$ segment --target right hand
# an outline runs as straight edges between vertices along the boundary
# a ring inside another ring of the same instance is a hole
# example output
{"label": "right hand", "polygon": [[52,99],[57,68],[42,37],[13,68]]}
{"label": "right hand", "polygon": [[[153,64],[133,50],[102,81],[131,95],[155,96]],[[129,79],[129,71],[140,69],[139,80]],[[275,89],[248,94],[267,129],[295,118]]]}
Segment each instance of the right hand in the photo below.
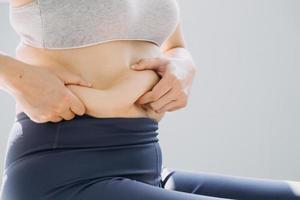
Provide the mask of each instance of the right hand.
{"label": "right hand", "polygon": [[38,123],[42,123],[50,121],[53,122],[58,122],[64,119],[69,120],[75,117],[76,114],[81,115],[85,114],[86,109],[82,101],[65,86],[65,84],[72,84],[91,87],[91,84],[81,78],[80,76],[70,72],[66,69],[62,68],[55,70],[55,68],[39,67],[29,65],[25,64],[22,78],[18,78],[15,85],[15,89],[13,90],[13,94],[19,107],[30,117],[30,119]]}

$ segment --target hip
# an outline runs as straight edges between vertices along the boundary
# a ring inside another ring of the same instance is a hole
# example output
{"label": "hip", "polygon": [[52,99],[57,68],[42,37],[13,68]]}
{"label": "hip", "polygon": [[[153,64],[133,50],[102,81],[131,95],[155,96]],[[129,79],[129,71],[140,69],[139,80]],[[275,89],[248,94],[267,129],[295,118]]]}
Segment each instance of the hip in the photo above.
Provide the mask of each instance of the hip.
{"label": "hip", "polygon": [[45,152],[55,152],[67,150],[94,148],[99,148],[106,149],[123,147],[122,148],[132,145],[139,145],[158,142],[158,122],[151,118],[147,117],[107,117],[97,118],[86,114],[81,116],[76,116],[71,120],[64,120],[60,122],[55,122],[37,123],[32,121],[23,111],[16,116],[8,137],[6,153],[6,167],[16,161],[35,154],[42,154]]}
{"label": "hip", "polygon": [[3,174],[5,177],[2,191],[4,196],[14,195],[39,198],[44,195],[70,188],[78,187],[93,181],[99,181],[114,177],[125,177],[143,182],[149,184],[158,186],[161,180],[162,160],[162,153],[158,137],[158,124],[155,120],[145,117],[127,118],[123,117],[105,118],[96,118],[88,115],[78,116],[71,120],[58,122],[36,123],[30,120],[24,112],[17,115],[10,133],[5,158],[5,165]]}

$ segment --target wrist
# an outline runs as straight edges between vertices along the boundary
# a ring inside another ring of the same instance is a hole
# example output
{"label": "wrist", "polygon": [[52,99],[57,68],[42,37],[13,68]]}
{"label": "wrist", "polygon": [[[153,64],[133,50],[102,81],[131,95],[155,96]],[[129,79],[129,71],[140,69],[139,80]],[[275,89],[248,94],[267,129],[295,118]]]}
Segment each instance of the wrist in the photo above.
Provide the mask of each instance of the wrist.
{"label": "wrist", "polygon": [[180,63],[180,66],[178,66],[179,69],[177,70],[184,70],[189,74],[192,76],[196,75],[198,71],[198,70],[195,65],[195,63],[191,55],[187,49],[182,47],[176,47],[178,48],[173,48],[165,52],[164,51],[164,56],[165,56],[172,60],[177,61],[179,61],[176,63]]}

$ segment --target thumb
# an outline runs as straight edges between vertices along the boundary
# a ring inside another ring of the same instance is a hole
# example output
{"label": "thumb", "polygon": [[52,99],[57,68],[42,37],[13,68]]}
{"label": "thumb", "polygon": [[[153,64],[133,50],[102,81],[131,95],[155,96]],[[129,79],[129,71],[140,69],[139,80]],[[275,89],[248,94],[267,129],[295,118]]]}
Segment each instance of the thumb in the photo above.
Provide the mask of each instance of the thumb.
{"label": "thumb", "polygon": [[157,57],[159,58],[145,58],[140,60],[136,63],[133,65],[131,65],[131,69],[138,70],[143,70],[147,69],[154,70],[158,70],[158,71],[162,70],[161,68],[169,62],[166,59]]}
{"label": "thumb", "polygon": [[80,98],[75,95],[70,91],[69,94],[71,98],[70,99],[70,110],[77,115],[81,115],[85,114],[86,110],[86,108],[84,104]]}
{"label": "thumb", "polygon": [[79,85],[87,87],[91,87],[92,85],[93,84],[84,79],[79,75],[69,72],[65,72],[64,77],[63,75],[63,80],[64,84],[68,84]]}

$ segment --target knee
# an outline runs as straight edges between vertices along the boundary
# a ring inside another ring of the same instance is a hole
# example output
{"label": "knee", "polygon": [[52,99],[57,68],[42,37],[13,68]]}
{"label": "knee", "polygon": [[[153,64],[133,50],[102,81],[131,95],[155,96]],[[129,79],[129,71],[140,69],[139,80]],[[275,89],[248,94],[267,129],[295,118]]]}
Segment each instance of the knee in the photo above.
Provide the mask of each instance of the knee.
{"label": "knee", "polygon": [[289,187],[292,191],[294,194],[295,195],[300,197],[300,182],[286,180],[285,182],[287,183]]}

